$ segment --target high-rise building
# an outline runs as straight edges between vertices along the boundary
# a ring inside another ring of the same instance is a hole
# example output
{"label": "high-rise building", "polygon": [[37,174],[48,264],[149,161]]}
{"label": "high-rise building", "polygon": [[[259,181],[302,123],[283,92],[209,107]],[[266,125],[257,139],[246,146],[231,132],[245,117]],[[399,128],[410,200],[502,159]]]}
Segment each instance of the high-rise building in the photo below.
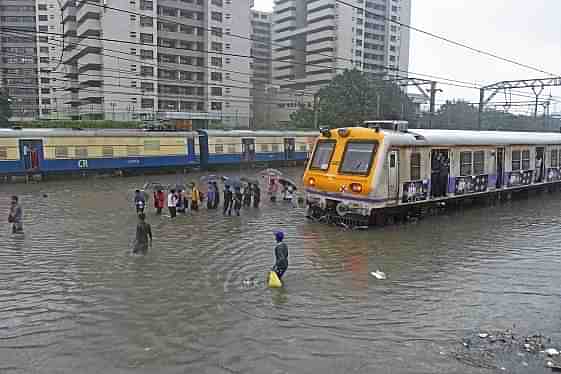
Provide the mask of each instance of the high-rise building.
{"label": "high-rise building", "polygon": [[9,96],[12,101],[13,118],[20,120],[37,118],[39,110],[38,87],[37,62],[36,18],[37,12],[35,0],[0,0],[0,90],[2,94]]}
{"label": "high-rise building", "polygon": [[250,69],[247,55],[250,48],[249,0],[114,0],[109,3],[91,0],[63,0],[64,49],[63,66],[68,81],[63,101],[73,116],[114,119],[132,119],[151,118],[162,112],[183,112],[187,119],[191,113],[208,114],[230,126],[248,127],[250,114]]}
{"label": "high-rise building", "polygon": [[250,53],[253,58],[251,64],[251,70],[252,74],[251,81],[252,113],[252,127],[257,128],[265,127],[270,125],[270,121],[267,115],[267,111],[268,103],[266,97],[266,91],[271,84],[272,76],[272,47],[271,43],[272,33],[272,14],[268,12],[259,11],[251,9],[251,48]]}
{"label": "high-rise building", "polygon": [[323,85],[329,83],[335,75],[346,69],[356,68],[362,71],[383,75],[407,75],[409,55],[409,30],[388,20],[394,20],[409,24],[411,11],[411,0],[348,0],[349,5],[333,0],[302,1],[298,0],[276,0],[273,15],[274,28],[273,33],[273,78],[284,88],[314,91]]}

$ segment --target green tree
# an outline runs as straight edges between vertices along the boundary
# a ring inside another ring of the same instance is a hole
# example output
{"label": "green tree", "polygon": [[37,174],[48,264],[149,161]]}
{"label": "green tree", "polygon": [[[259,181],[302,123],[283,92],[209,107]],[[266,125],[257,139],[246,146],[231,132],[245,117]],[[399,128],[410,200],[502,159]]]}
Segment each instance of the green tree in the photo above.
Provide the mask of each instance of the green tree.
{"label": "green tree", "polygon": [[[380,119],[401,119],[410,120],[414,119],[414,105],[401,88],[391,81],[374,77],[370,74],[364,73],[356,70],[348,70],[337,76],[326,86],[320,89],[318,93],[319,104],[318,123],[320,127],[337,127],[361,125],[364,121]],[[303,108],[291,116],[292,125],[303,122],[313,122],[313,110]]]}
{"label": "green tree", "polygon": [[290,126],[296,128],[306,129],[310,129],[314,128],[314,111],[308,108],[301,108],[299,111],[291,113],[290,118]]}
{"label": "green tree", "polygon": [[0,94],[0,126],[4,127],[9,125],[8,124],[8,120],[12,117],[11,102],[10,98],[6,95],[2,94]]}
{"label": "green tree", "polygon": [[463,100],[456,101],[448,101],[439,108],[435,116],[433,128],[452,129],[463,129],[465,130],[478,128],[478,108],[475,106]]}

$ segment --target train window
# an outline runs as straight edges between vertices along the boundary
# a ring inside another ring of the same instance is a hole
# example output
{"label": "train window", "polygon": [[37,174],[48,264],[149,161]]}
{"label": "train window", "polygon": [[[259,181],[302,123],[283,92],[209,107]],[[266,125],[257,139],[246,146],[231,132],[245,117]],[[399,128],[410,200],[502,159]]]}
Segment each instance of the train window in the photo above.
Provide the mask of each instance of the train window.
{"label": "train window", "polygon": [[269,150],[268,144],[260,144],[260,151],[263,152],[268,152]]}
{"label": "train window", "polygon": [[460,176],[468,176],[472,175],[472,152],[460,152]]}
{"label": "train window", "polygon": [[522,170],[529,170],[530,168],[530,151],[528,150],[523,150],[522,153]]}
{"label": "train window", "polygon": [[64,146],[56,146],[55,149],[55,158],[68,158],[68,147]]}
{"label": "train window", "polygon": [[160,141],[158,140],[145,140],[144,143],[144,149],[147,151],[159,151],[160,149]]}
{"label": "train window", "polygon": [[221,144],[215,144],[215,153],[223,153],[223,145]]}
{"label": "train window", "polygon": [[514,151],[513,149],[512,154],[512,171],[516,171],[521,169],[521,152],[519,151]]}
{"label": "train window", "polygon": [[75,150],[75,158],[83,159],[88,157],[88,148],[86,147],[76,147]]}
{"label": "train window", "polygon": [[272,144],[272,152],[279,152],[279,144]]}
{"label": "train window", "polygon": [[485,174],[484,159],[485,152],[483,151],[477,151],[473,153],[473,174],[476,175],[480,175]]}
{"label": "train window", "polygon": [[421,154],[417,152],[413,152],[415,153],[411,153],[410,164],[410,179],[411,181],[420,180],[421,178]]}
{"label": "train window", "polygon": [[228,153],[231,154],[236,153],[236,146],[234,145],[229,145],[228,148]]}
{"label": "train window", "polygon": [[136,145],[128,145],[127,148],[127,156],[131,156],[135,157],[140,156],[140,147]]}
{"label": "train window", "polygon": [[0,147],[0,159],[5,160],[8,158],[8,152],[7,147]]}
{"label": "train window", "polygon": [[302,152],[306,152],[307,150],[307,146],[306,144],[302,144],[299,146],[299,150]]}
{"label": "train window", "polygon": [[315,169],[324,170],[324,171],[328,169],[331,159],[336,143],[335,141],[318,141],[310,166],[310,169]]}
{"label": "train window", "polygon": [[110,158],[114,156],[114,151],[113,147],[109,146],[103,146],[102,149],[102,156],[105,157]]}
{"label": "train window", "polygon": [[346,146],[339,171],[341,173],[358,174],[367,175],[369,171],[376,152],[378,143],[376,142],[348,142]]}
{"label": "train window", "polygon": [[557,168],[559,164],[558,163],[558,150],[554,149],[556,150],[551,150],[551,167],[553,168]]}

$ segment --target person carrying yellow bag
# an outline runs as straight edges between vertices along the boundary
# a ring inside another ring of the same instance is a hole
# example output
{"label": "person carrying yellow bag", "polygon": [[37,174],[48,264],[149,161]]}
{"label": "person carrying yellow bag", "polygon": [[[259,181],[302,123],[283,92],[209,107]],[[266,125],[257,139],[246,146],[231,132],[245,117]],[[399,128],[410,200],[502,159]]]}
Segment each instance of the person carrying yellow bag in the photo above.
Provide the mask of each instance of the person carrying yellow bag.
{"label": "person carrying yellow bag", "polygon": [[288,246],[283,242],[284,238],[283,232],[279,231],[275,233],[275,237],[277,244],[275,248],[275,253],[276,261],[269,276],[269,287],[280,287],[282,284],[281,280],[288,267]]}

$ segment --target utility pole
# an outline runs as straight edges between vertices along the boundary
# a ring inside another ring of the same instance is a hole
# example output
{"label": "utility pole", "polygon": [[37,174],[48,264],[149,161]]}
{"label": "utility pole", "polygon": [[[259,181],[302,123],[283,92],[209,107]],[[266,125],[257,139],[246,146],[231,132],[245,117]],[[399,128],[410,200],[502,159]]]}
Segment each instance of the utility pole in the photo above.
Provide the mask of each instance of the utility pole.
{"label": "utility pole", "polygon": [[376,96],[377,105],[376,108],[376,114],[377,118],[376,119],[380,120],[381,106],[381,97],[379,93],[377,93]]}
{"label": "utility pole", "polygon": [[314,128],[319,128],[318,118],[319,116],[319,97],[318,93],[315,93],[314,96]]}
{"label": "utility pole", "polygon": [[429,128],[432,128],[435,112],[436,93],[438,92],[442,92],[442,90],[436,88],[437,82],[432,81],[430,84],[431,85],[430,92],[430,98],[429,111],[430,115],[429,122]]}
{"label": "utility pole", "polygon": [[481,131],[482,123],[482,116],[484,104],[485,94],[485,88],[481,88],[480,91],[480,96],[478,112],[478,130]]}

